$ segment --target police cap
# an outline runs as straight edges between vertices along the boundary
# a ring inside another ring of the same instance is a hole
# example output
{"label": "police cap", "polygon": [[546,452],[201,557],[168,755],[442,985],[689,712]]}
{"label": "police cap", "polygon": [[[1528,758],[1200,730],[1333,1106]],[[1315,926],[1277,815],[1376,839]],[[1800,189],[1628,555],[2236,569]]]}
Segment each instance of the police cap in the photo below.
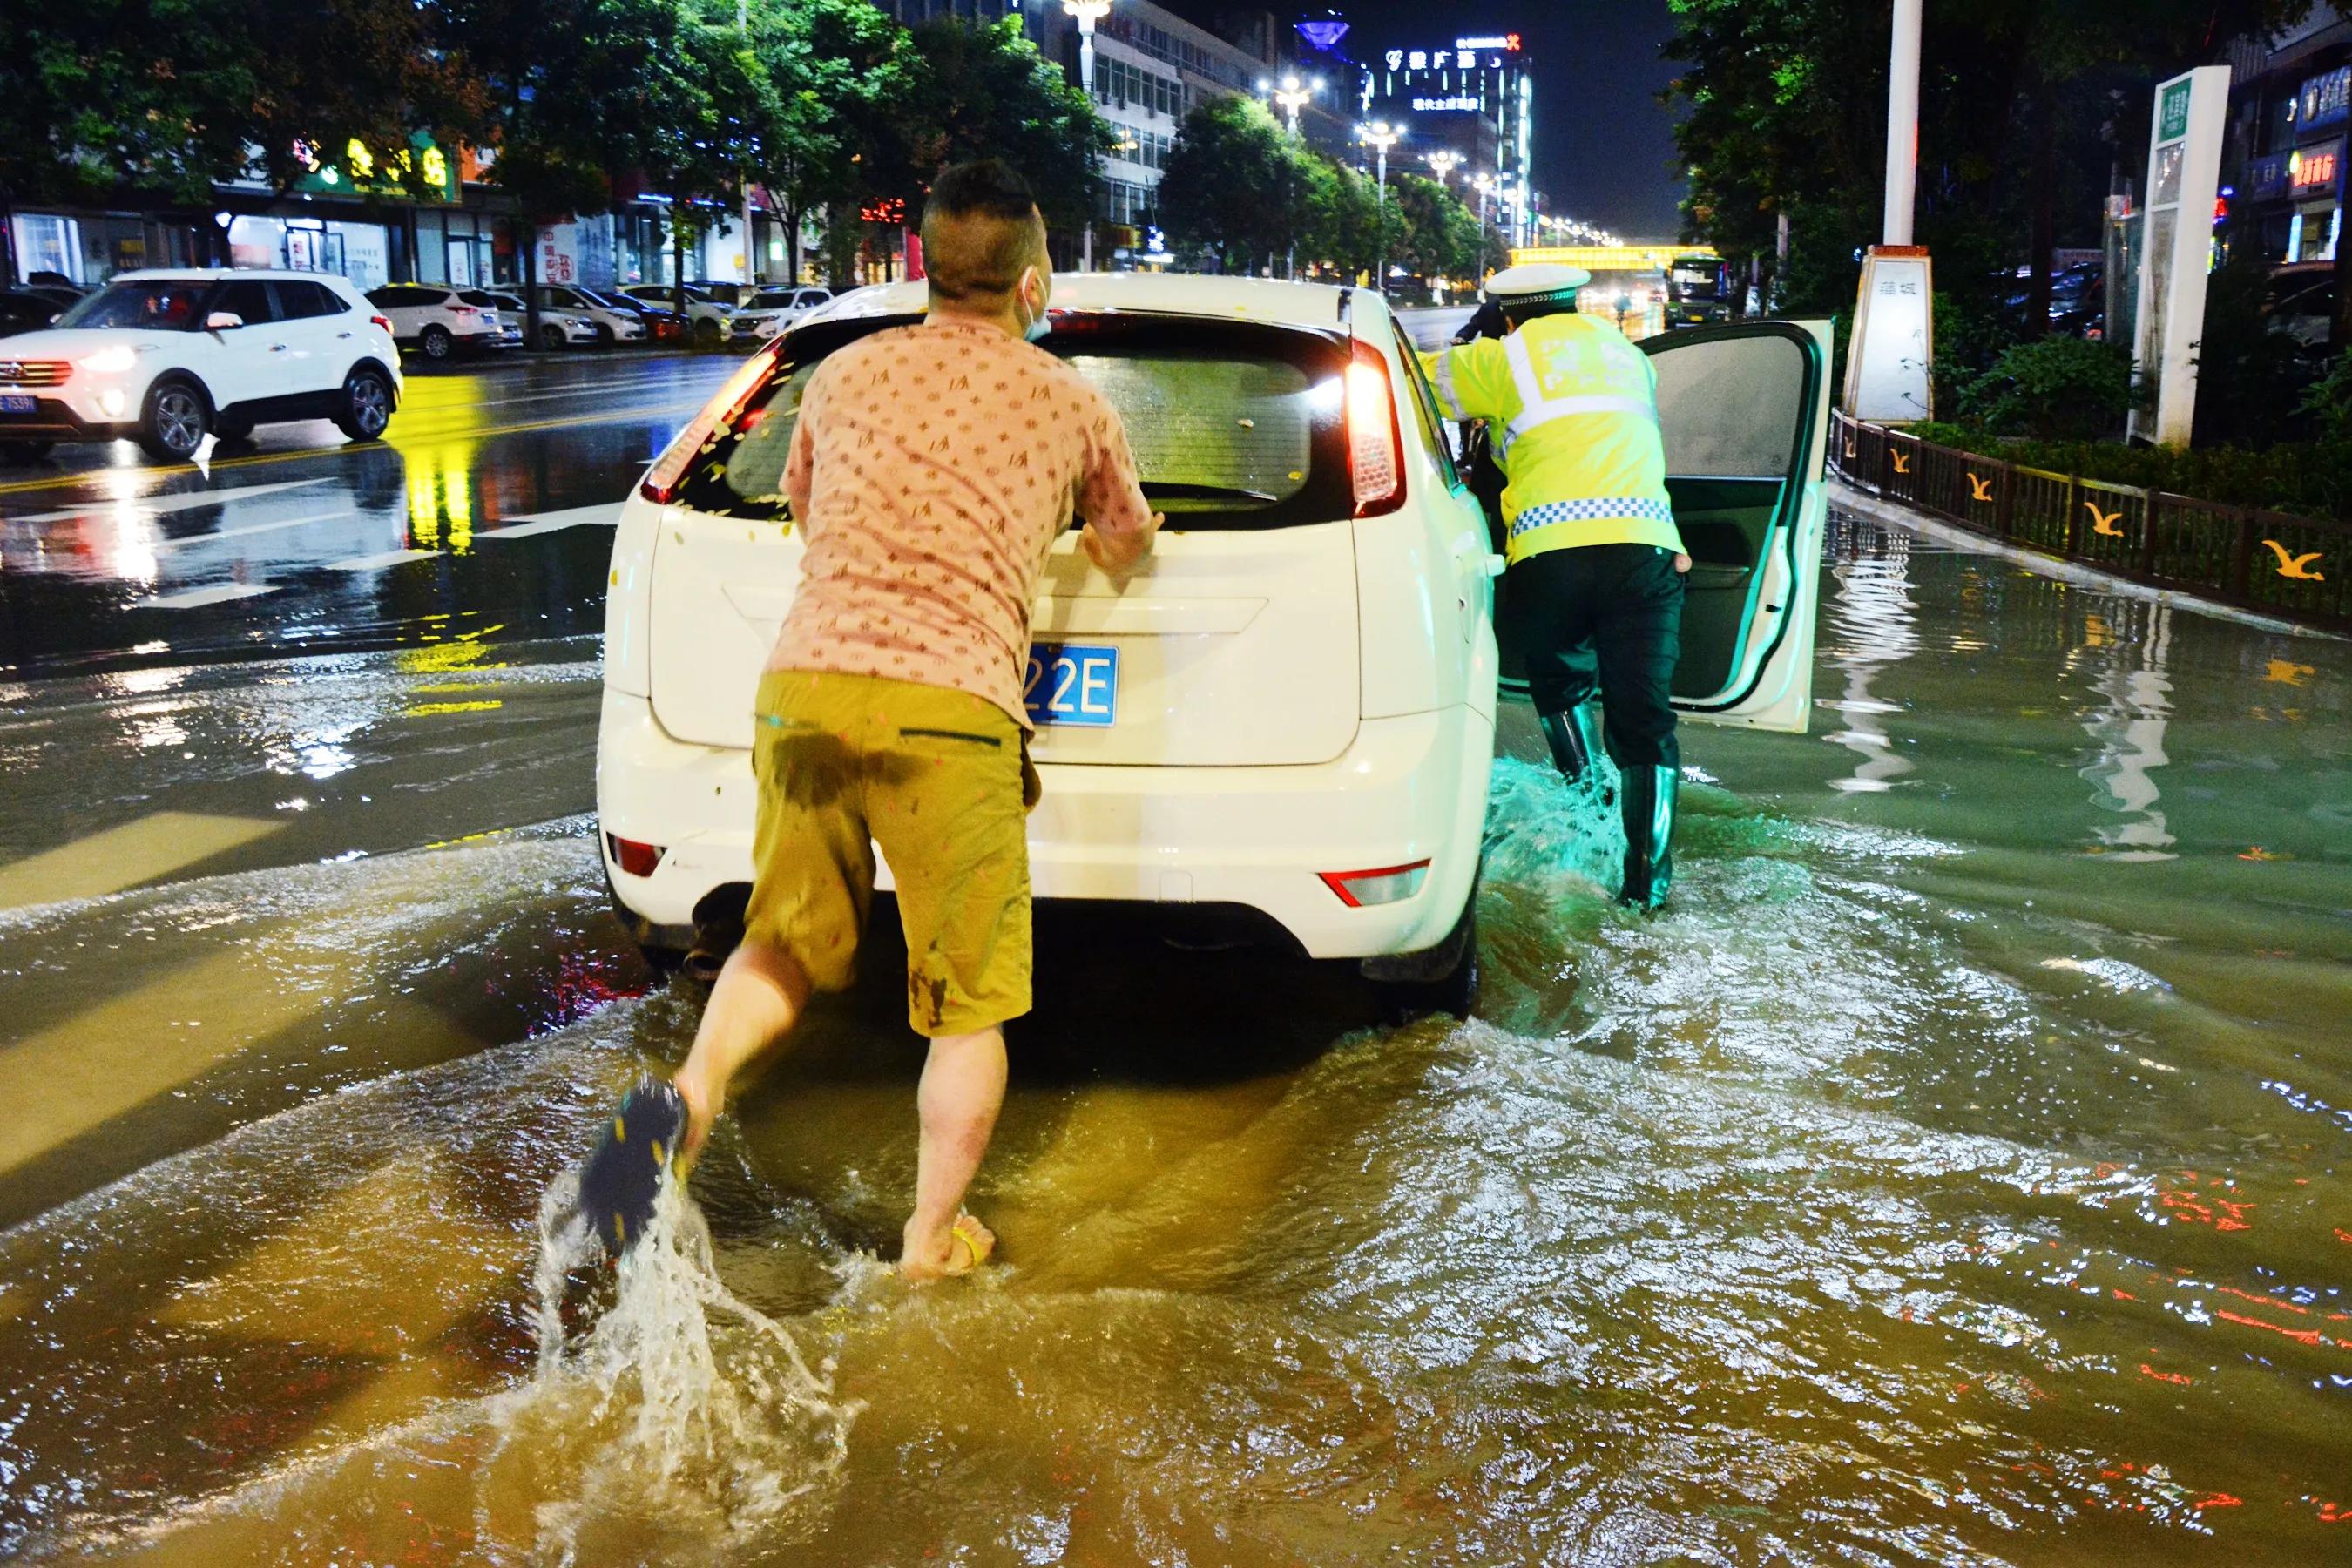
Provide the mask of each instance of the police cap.
{"label": "police cap", "polygon": [[1577,291],[1591,280],[1591,274],[1583,268],[1555,263],[1531,263],[1514,266],[1495,274],[1486,284],[1485,296],[1507,312],[1540,306],[1572,304]]}

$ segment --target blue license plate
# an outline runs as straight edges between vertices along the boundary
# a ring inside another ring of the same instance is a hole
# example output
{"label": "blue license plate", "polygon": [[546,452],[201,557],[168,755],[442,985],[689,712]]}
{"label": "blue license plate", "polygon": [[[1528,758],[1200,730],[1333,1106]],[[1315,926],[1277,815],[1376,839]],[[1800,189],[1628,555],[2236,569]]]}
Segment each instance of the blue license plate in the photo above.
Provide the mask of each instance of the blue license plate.
{"label": "blue license plate", "polygon": [[0,414],[35,414],[38,412],[38,401],[35,396],[21,395],[0,395]]}
{"label": "blue license plate", "polygon": [[1024,700],[1029,716],[1034,724],[1108,727],[1115,723],[1119,658],[1118,648],[1110,646],[1040,643],[1033,645],[1025,670]]}

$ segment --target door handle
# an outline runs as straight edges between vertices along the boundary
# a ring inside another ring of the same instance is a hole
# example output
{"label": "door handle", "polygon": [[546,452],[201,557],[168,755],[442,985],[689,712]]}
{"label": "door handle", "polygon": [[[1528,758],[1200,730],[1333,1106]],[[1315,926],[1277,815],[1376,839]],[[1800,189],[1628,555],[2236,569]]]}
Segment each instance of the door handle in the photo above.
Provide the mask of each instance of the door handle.
{"label": "door handle", "polygon": [[346,331],[338,333],[339,340],[349,340],[354,337],[355,333]]}
{"label": "door handle", "polygon": [[271,346],[270,352],[274,353],[286,352],[289,345],[282,343],[278,343]]}

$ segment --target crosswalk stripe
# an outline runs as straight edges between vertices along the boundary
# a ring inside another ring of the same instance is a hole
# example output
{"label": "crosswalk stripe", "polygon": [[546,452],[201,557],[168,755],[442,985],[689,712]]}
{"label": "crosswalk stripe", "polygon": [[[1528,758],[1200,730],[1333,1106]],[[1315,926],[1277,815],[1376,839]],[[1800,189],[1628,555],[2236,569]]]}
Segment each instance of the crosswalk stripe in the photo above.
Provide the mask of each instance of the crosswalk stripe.
{"label": "crosswalk stripe", "polygon": [[619,517],[622,503],[611,502],[535,514],[523,514],[502,521],[499,526],[476,533],[477,541],[511,541],[580,526],[615,526]]}
{"label": "crosswalk stripe", "polygon": [[225,584],[203,587],[176,594],[136,601],[131,607],[150,609],[193,609],[232,601],[260,596],[276,591],[274,584]]}
{"label": "crosswalk stripe", "polygon": [[327,563],[324,569],[349,572],[374,570],[411,561],[435,557],[441,552],[433,550],[398,549],[373,554],[359,556]]}

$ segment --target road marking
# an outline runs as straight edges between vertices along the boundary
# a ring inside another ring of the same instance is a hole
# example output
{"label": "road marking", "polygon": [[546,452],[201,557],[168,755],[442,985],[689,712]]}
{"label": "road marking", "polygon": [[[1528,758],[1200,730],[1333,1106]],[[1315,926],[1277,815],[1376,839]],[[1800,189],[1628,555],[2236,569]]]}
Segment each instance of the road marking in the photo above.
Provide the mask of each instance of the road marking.
{"label": "road marking", "polygon": [[286,822],[164,810],[0,868],[0,908],[16,908],[103,896],[152,881],[281,830]]}
{"label": "road marking", "polygon": [[411,561],[436,557],[440,552],[433,550],[400,549],[327,563],[324,569],[350,572],[374,570]]}
{"label": "road marking", "polygon": [[85,505],[20,516],[9,516],[0,520],[11,524],[37,524],[73,520],[99,510],[132,507],[150,514],[165,514],[208,505],[225,505],[265,495],[331,482],[326,477],[315,479],[178,494],[95,500]]}
{"label": "road marking", "polygon": [[544,513],[523,514],[493,529],[477,531],[476,541],[510,541],[581,526],[616,526],[623,503],[610,502]]}
{"label": "road marking", "polygon": [[149,548],[155,552],[288,530],[320,522],[352,518],[357,514],[346,509],[339,510],[212,532],[160,540]]}
{"label": "road marking", "polygon": [[[709,401],[706,395],[691,401],[643,405],[568,417],[431,433],[431,441],[442,441],[459,435],[477,438],[697,413]],[[418,435],[404,430],[390,443],[352,443],[338,447],[309,448],[221,460],[211,465],[215,471],[304,460],[321,460],[391,449],[403,450],[421,444]],[[87,483],[96,476],[88,472],[0,484],[0,495],[34,492]],[[196,472],[192,465],[109,471],[136,477],[157,477]]]}
{"label": "road marking", "polygon": [[232,601],[260,596],[276,591],[273,584],[226,584],[194,589],[173,595],[149,598],[134,602],[131,608],[147,609],[193,609]]}

